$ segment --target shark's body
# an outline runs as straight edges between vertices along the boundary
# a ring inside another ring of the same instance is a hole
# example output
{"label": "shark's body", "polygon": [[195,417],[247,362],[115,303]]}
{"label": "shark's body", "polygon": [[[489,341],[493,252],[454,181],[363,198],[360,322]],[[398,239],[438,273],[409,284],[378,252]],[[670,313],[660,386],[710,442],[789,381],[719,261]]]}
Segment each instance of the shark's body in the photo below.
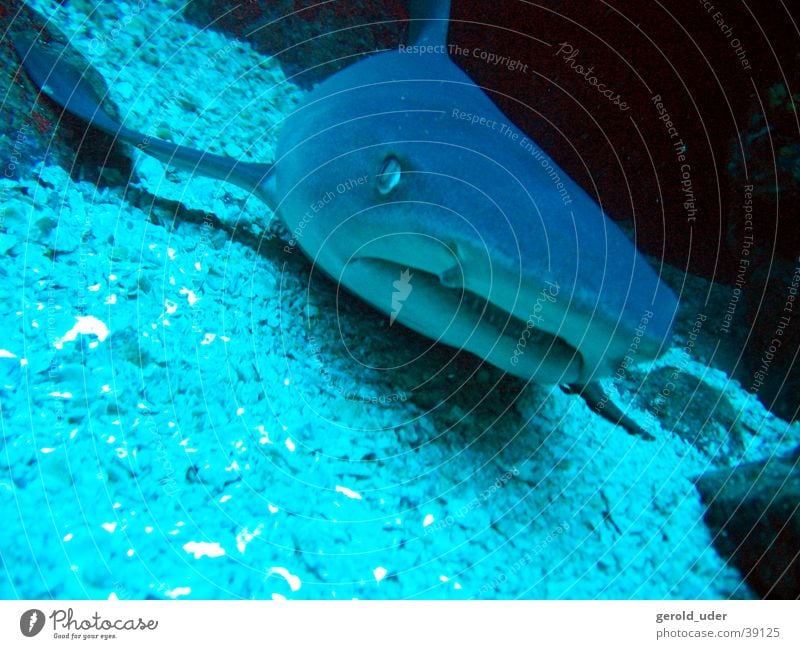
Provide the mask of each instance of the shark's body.
{"label": "shark's body", "polygon": [[305,253],[334,279],[395,320],[427,336],[473,352],[511,374],[542,383],[584,386],[613,373],[622,361],[655,359],[667,346],[677,300],[627,238],[590,197],[500,111],[489,98],[443,53],[449,12],[448,2],[413,2],[412,16],[418,20],[413,48],[371,56],[333,75],[312,91],[303,105],[286,119],[278,140],[276,161],[270,165],[246,164],[149,138],[118,125],[100,110],[78,71],[66,67],[32,42],[14,41],[32,78],[51,98],[98,127],[136,145],[165,162],[229,181],[254,191],[278,213]]}
{"label": "shark's body", "polygon": [[[335,197],[304,229],[298,244],[332,276],[384,312],[390,309],[392,283],[409,267],[413,289],[396,320],[445,343],[469,349],[515,375],[545,383],[581,384],[610,374],[627,353],[643,319],[648,320],[639,350],[642,359],[655,357],[668,337],[675,306],[674,296],[617,226],[605,217],[598,205],[502,114],[492,102],[447,56],[392,52],[367,58],[322,83],[288,120],[280,140],[275,170],[280,196],[279,210],[291,230],[314,202],[334,191]],[[401,179],[384,196],[378,186],[384,166],[397,163]],[[371,181],[339,193],[335,187],[363,173]],[[493,307],[479,319],[486,299]]]}

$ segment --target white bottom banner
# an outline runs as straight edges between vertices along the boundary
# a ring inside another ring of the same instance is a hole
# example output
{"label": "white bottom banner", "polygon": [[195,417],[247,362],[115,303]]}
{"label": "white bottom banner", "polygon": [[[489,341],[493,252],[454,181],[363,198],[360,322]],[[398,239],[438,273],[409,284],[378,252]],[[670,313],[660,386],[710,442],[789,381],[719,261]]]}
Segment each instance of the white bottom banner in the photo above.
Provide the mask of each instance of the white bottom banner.
{"label": "white bottom banner", "polygon": [[359,602],[318,601],[306,602],[205,601],[186,602],[124,601],[4,601],[0,603],[0,647],[89,646],[136,647],[188,642],[203,647],[243,645],[336,648],[431,646],[440,643],[448,647],[540,647],[547,643],[581,643],[585,646],[617,647],[680,646],[721,646],[735,640],[750,640],[741,647],[799,647],[800,639],[797,632],[800,602],[710,601],[706,602],[594,601],[563,602],[543,601],[481,602],[395,601]]}

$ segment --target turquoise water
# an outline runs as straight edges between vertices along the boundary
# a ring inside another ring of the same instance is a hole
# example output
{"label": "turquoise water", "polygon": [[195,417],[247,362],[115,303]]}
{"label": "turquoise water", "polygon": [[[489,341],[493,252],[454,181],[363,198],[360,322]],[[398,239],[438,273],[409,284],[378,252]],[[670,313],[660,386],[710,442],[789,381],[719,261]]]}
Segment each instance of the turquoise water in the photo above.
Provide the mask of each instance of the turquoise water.
{"label": "turquoise water", "polygon": [[[3,336],[0,342],[0,560],[0,596],[7,598],[716,598],[749,594],[739,574],[716,553],[692,479],[709,469],[787,451],[799,442],[800,428],[771,416],[746,390],[703,361],[714,341],[691,338],[709,284],[697,277],[686,280],[673,348],[652,366],[633,369],[615,397],[656,432],[654,442],[634,437],[595,415],[579,397],[502,376],[500,371],[396,326],[326,280],[297,251],[286,251],[287,236],[266,206],[237,188],[166,168],[134,151],[131,175],[112,165],[95,182],[39,156],[20,145],[17,174],[2,178]],[[148,5],[108,39],[120,16],[108,7],[87,16],[87,2],[39,4],[79,49],[90,54],[129,126],[189,145],[253,161],[272,160],[276,125],[304,96],[273,59],[174,17],[175,2]],[[657,402],[662,386],[674,381],[680,388]]]}

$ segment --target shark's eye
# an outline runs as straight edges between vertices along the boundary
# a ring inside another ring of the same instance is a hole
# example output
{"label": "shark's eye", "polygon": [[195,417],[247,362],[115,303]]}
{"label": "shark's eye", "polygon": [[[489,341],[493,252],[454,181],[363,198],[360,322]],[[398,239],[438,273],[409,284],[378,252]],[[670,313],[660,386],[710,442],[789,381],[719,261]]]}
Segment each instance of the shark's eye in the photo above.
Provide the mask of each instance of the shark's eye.
{"label": "shark's eye", "polygon": [[384,160],[376,178],[377,188],[380,194],[385,195],[389,194],[398,184],[400,180],[402,171],[401,165],[398,159],[392,155],[388,155]]}

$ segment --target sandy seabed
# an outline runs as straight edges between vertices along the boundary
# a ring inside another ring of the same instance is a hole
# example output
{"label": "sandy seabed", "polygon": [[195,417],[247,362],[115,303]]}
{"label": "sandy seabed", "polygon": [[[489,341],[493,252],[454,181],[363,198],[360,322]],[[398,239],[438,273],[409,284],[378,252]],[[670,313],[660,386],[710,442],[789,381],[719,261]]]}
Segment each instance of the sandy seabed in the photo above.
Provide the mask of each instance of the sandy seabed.
{"label": "sandy seabed", "polygon": [[[0,448],[0,596],[26,598],[720,598],[748,594],[739,575],[714,550],[693,479],[708,470],[789,450],[800,442],[800,427],[776,419],[734,381],[701,361],[689,339],[706,283],[690,278],[673,349],[650,368],[633,368],[616,398],[655,433],[655,442],[633,437],[592,413],[578,397],[510,379],[398,327],[388,329],[380,316],[324,280],[298,252],[287,253],[269,208],[239,189],[171,169],[133,151],[134,174],[99,185],[74,179],[66,169],[30,159],[20,180],[3,179],[4,211],[0,354],[3,444]],[[101,72],[128,126],[180,143],[254,161],[270,161],[283,116],[303,99],[303,92],[286,79],[278,62],[211,30],[200,30],[183,21],[173,0],[123,14],[111,4],[33,2]],[[657,410],[647,408],[673,377],[675,389]]]}

